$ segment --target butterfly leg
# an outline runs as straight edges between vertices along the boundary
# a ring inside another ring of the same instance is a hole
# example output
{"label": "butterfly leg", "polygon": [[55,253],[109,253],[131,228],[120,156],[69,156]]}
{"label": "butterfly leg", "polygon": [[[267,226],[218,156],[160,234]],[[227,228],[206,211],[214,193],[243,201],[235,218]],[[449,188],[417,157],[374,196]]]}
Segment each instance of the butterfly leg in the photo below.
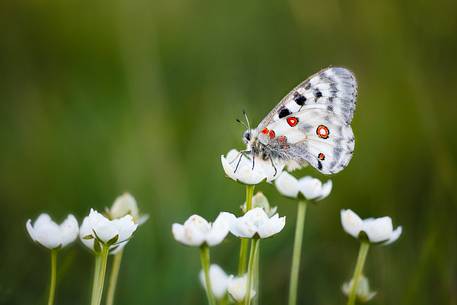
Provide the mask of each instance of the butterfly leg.
{"label": "butterfly leg", "polygon": [[240,151],[238,155],[235,159],[230,162],[231,163],[238,158],[238,161],[234,171],[235,174],[238,168],[240,163],[243,156],[247,158],[248,160],[249,158],[246,154],[251,152],[249,151]]}
{"label": "butterfly leg", "polygon": [[255,164],[255,156],[253,153],[252,162],[252,170],[254,170]]}
{"label": "butterfly leg", "polygon": [[274,175],[273,176],[273,177],[277,175],[277,171],[278,172],[276,167],[274,163],[272,158],[270,156],[269,160],[270,159],[271,164],[275,171]]}

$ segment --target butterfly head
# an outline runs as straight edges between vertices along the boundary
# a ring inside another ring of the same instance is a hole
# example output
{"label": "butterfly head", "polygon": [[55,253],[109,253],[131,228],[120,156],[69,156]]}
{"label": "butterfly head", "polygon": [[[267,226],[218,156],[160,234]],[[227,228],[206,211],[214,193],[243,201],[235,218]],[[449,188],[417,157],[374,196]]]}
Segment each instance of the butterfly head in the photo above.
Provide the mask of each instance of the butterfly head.
{"label": "butterfly head", "polygon": [[245,131],[244,132],[242,136],[243,142],[247,145],[252,142],[255,136],[255,134],[254,136],[255,130],[249,129]]}

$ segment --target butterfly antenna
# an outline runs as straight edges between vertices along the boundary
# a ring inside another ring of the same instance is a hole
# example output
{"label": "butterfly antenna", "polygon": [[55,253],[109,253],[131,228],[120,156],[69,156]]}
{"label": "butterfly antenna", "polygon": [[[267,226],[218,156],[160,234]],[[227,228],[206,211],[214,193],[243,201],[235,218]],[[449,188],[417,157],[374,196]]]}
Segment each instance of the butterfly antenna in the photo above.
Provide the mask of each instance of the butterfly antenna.
{"label": "butterfly antenna", "polygon": [[247,124],[239,119],[236,119],[236,121],[246,128],[249,129],[248,125],[245,125]]}
{"label": "butterfly antenna", "polygon": [[243,110],[243,114],[247,123],[247,126],[249,130],[251,129],[249,120],[247,114],[245,110]]}

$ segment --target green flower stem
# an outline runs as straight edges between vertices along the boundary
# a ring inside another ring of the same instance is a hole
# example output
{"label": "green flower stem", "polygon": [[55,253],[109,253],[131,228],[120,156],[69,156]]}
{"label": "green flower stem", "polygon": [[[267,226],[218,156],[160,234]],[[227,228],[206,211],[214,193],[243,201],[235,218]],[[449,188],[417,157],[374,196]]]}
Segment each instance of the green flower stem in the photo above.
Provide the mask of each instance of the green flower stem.
{"label": "green flower stem", "polygon": [[355,267],[354,274],[352,280],[352,284],[350,294],[348,300],[347,305],[354,305],[356,300],[357,290],[358,285],[361,277],[369,248],[370,245],[368,241],[362,241],[360,247],[356,265]]}
{"label": "green flower stem", "polygon": [[91,300],[91,305],[94,304],[95,299],[98,286],[99,274],[100,265],[101,261],[101,257],[100,254],[95,254],[94,268],[93,279],[92,291]]}
{"label": "green flower stem", "polygon": [[[259,303],[260,295],[260,287],[259,283],[260,279],[260,264],[259,260],[260,254],[260,244],[256,252],[254,270],[254,290],[256,291],[257,297],[253,299],[253,304],[256,305]],[[260,240],[257,242],[260,243]]]}
{"label": "green flower stem", "polygon": [[247,254],[249,239],[243,238],[242,237],[241,241],[239,258],[238,273],[238,275],[242,275],[246,272],[247,258]]}
{"label": "green flower stem", "polygon": [[251,291],[253,287],[254,279],[255,260],[259,246],[259,239],[255,238],[251,240],[251,246],[249,258],[248,273],[248,277],[246,290],[245,301],[245,305],[250,305],[251,301]]}
{"label": "green flower stem", "polygon": [[230,303],[229,295],[226,293],[222,299],[220,300],[219,305],[226,305]]}
{"label": "green flower stem", "polygon": [[104,281],[105,277],[108,258],[109,250],[109,246],[107,245],[103,245],[102,248],[99,258],[100,262],[99,263],[98,273],[96,275],[97,278],[95,291],[93,292],[92,305],[100,305],[101,303],[104,285]]}
{"label": "green flower stem", "polygon": [[[238,275],[242,275],[246,272],[247,258],[248,246],[249,240],[247,239],[241,239],[240,253],[239,256]],[[255,187],[255,185],[246,185],[246,212],[252,209],[252,200]]]}
{"label": "green flower stem", "polygon": [[52,249],[51,252],[51,272],[50,283],[49,292],[48,305],[52,305],[54,304],[56,285],[56,281],[57,261],[57,254],[58,250],[56,249]]}
{"label": "green flower stem", "polygon": [[298,280],[299,276],[300,265],[302,246],[303,234],[307,202],[302,200],[298,202],[297,214],[297,218],[295,232],[292,262],[290,276],[289,299],[288,305],[296,305],[297,301]]}
{"label": "green flower stem", "polygon": [[112,305],[114,304],[114,300],[117,283],[121,263],[123,255],[123,250],[120,250],[119,252],[114,255],[113,263],[112,264],[110,277],[108,290],[107,294],[107,298],[106,305]]}
{"label": "green flower stem", "polygon": [[209,305],[216,305],[216,302],[213,294],[212,291],[211,283],[209,271],[210,265],[210,252],[209,247],[205,244],[200,247],[200,255],[201,263],[204,274],[206,289],[206,293]]}

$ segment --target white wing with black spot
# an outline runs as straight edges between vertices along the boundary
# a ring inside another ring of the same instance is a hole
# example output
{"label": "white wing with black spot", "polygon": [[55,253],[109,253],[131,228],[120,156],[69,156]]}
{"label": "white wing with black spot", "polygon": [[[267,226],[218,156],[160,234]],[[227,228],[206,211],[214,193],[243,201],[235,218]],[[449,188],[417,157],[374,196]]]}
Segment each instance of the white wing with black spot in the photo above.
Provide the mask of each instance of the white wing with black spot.
{"label": "white wing with black spot", "polygon": [[344,121],[341,117],[328,110],[325,105],[311,105],[309,106],[304,106],[301,111],[269,124],[266,128],[274,133],[274,137],[269,134],[264,136],[264,140],[280,161],[288,161],[292,160],[302,166],[309,164],[324,174],[333,174],[338,172],[345,168],[351,159],[354,149],[355,141],[351,126]]}
{"label": "white wing with black spot", "polygon": [[293,89],[289,94],[285,96],[277,106],[261,121],[257,129],[259,132],[270,124],[292,114],[300,112],[305,106],[318,105],[325,105],[327,110],[342,118],[343,123],[349,124],[352,120],[356,104],[357,90],[357,82],[352,72],[347,69],[339,67],[332,67],[324,69],[313,75]]}

